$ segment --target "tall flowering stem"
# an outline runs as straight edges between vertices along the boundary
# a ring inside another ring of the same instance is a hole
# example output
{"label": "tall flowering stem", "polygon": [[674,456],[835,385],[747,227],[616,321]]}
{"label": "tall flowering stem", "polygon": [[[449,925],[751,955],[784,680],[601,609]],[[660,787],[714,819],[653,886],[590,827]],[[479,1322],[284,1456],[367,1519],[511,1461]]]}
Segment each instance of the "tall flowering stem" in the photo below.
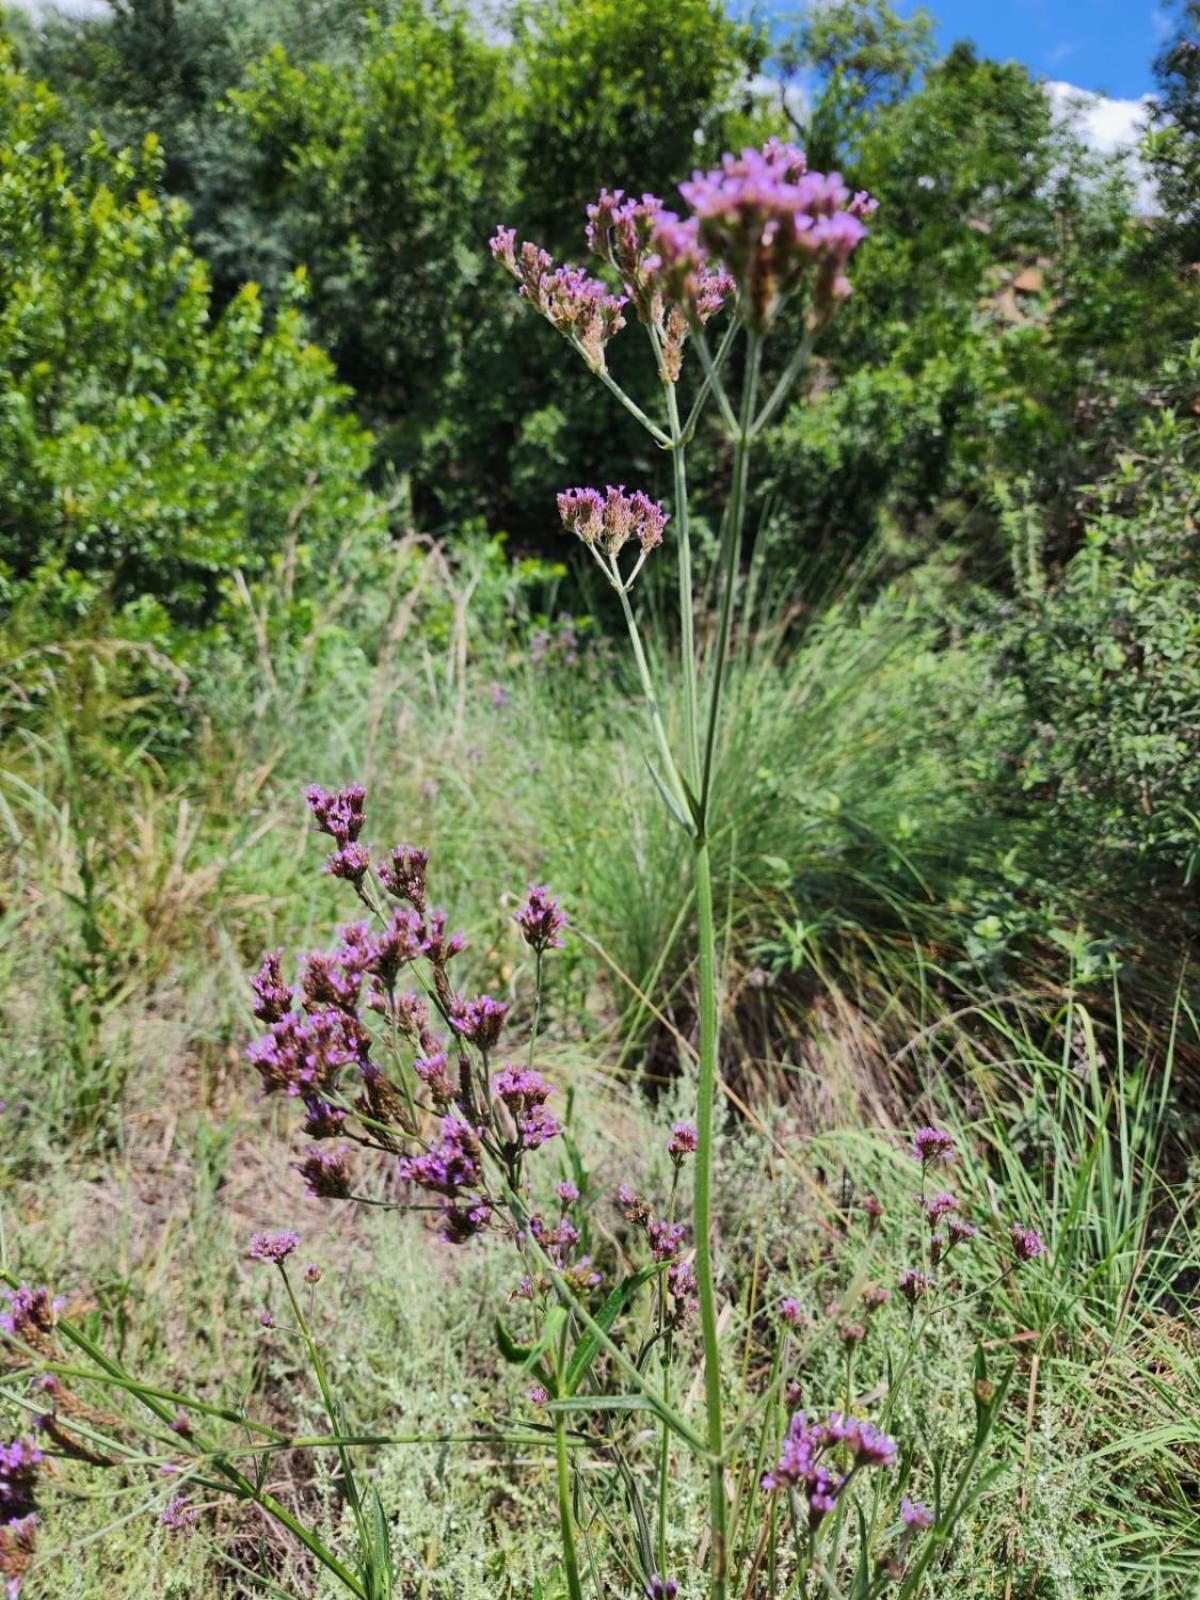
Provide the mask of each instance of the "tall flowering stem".
{"label": "tall flowering stem", "polygon": [[[695,1271],[704,1354],[705,1451],[710,1487],[710,1596],[726,1600],[728,1581],[726,1466],[716,1274],[713,1256],[712,1192],[720,1045],[719,983],[711,853],[714,781],[718,761],[722,703],[745,522],[752,442],[782,406],[808,359],[809,343],[850,290],[846,270],[874,204],[864,195],[851,195],[838,175],[809,172],[802,151],[772,139],[762,150],[747,150],[680,186],[692,214],[682,219],[651,194],[632,199],[606,189],[588,210],[587,246],[621,281],[620,305],[601,285],[572,269],[557,269],[545,254],[501,228],[492,242],[493,253],[519,281],[524,299],[566,336],[610,390],[672,456],[673,527],[678,563],[683,754],[675,756],[630,597],[648,554],[661,540],[666,514],[622,490],[570,489],[558,497],[563,525],[586,545],[619,596],[658,752],[663,797],[690,838],[697,908],[699,1041],[694,1175]],[[693,563],[689,532],[686,448],[707,399],[712,399],[733,445],[733,465],[718,562],[718,624],[703,672],[695,640]],[[665,428],[646,416],[620,388],[604,361],[603,345],[624,326],[627,306],[646,329],[663,389]],[[784,367],[763,410],[757,411],[763,345],[784,303],[795,296],[805,304],[806,338]],[[687,349],[697,349],[704,375],[684,422],[678,392]],[[621,546],[648,516],[655,532],[627,577],[616,564]],[[579,338],[576,299],[588,309],[607,307],[603,341],[589,347]],[[740,332],[744,339],[741,393],[735,409],[722,374]],[[731,322],[714,358],[703,326],[724,308]]]}

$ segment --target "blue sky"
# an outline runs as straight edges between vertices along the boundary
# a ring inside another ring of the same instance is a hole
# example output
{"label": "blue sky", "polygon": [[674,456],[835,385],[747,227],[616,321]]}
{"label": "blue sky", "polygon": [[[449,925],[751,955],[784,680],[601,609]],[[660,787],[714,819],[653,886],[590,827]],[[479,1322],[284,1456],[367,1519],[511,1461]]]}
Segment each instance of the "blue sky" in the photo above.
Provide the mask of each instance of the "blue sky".
{"label": "blue sky", "polygon": [[[1083,89],[1121,98],[1136,98],[1153,88],[1151,61],[1171,27],[1171,12],[1167,5],[1150,0],[925,0],[927,8],[939,19],[938,39],[943,48],[962,36],[972,38],[983,53],[1003,59],[1018,59],[1036,74],[1071,83]],[[896,8],[905,14],[916,8],[914,0],[905,0]]]}

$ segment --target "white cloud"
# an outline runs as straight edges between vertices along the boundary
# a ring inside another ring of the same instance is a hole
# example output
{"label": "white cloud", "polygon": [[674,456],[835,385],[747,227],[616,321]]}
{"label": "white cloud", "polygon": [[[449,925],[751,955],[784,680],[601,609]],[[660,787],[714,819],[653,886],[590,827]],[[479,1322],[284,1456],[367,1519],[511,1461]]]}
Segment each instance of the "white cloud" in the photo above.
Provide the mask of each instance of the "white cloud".
{"label": "white cloud", "polygon": [[1123,99],[1094,94],[1062,81],[1047,81],[1044,86],[1055,112],[1076,131],[1088,146],[1103,155],[1125,155],[1129,172],[1134,184],[1134,205],[1139,212],[1148,213],[1157,209],[1154,185],[1145,164],[1139,159],[1137,152],[1148,121],[1151,96]]}
{"label": "white cloud", "polygon": [[1099,152],[1108,154],[1137,147],[1148,115],[1149,96],[1133,99],[1119,99],[1093,94],[1062,81],[1049,81],[1044,85],[1057,112],[1073,124],[1085,141]]}

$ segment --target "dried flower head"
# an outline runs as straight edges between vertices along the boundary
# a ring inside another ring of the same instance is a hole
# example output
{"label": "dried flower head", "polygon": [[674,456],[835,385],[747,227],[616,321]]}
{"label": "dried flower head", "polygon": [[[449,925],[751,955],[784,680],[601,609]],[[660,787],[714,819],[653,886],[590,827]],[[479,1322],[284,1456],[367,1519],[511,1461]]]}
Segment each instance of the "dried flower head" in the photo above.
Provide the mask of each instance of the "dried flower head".
{"label": "dried flower head", "polygon": [[301,1161],[293,1164],[304,1180],[308,1193],[314,1197],[334,1199],[349,1198],[351,1191],[351,1176],[347,1151],[343,1146],[327,1150],[310,1147]]}
{"label": "dried flower head", "polygon": [[264,952],[259,972],[251,979],[251,987],[255,996],[253,1015],[263,1022],[272,1023],[279,1020],[290,1011],[294,998],[294,990],[284,982],[282,974],[282,951]]}

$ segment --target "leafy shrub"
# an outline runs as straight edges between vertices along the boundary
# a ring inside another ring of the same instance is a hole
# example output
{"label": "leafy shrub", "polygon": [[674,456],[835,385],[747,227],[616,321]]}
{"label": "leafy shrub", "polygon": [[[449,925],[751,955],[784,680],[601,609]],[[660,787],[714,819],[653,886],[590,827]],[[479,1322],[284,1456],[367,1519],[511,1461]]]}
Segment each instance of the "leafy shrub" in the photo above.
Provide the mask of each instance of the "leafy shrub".
{"label": "leafy shrub", "polygon": [[112,611],[132,636],[183,649],[177,626],[204,627],[217,616],[238,573],[251,585],[287,554],[297,595],[321,581],[348,531],[378,537],[383,527],[380,509],[363,487],[371,443],[348,412],[328,358],[308,342],[298,307],[301,280],[269,326],[253,284],[214,319],[206,269],[188,246],[185,208],[160,193],[161,155],[152,137],[139,155],[112,152],[97,140],[74,172],[48,138],[54,102],[15,68],[7,51],[0,59],[0,247],[6,266],[0,297],[0,527],[4,534],[0,603],[22,608],[25,635],[91,627]]}

